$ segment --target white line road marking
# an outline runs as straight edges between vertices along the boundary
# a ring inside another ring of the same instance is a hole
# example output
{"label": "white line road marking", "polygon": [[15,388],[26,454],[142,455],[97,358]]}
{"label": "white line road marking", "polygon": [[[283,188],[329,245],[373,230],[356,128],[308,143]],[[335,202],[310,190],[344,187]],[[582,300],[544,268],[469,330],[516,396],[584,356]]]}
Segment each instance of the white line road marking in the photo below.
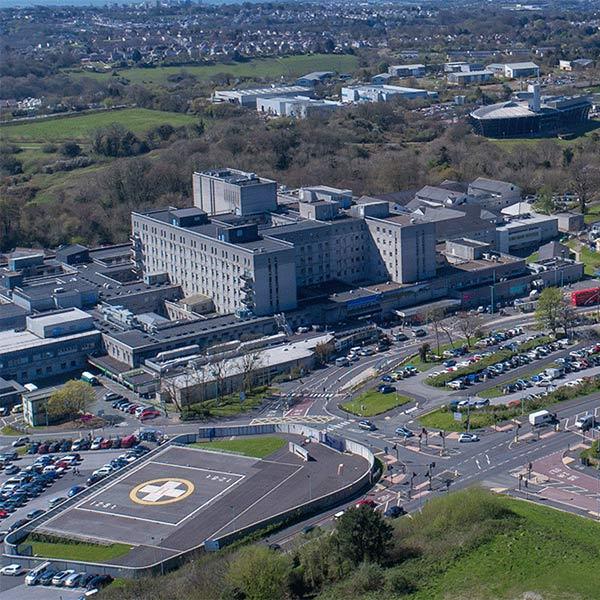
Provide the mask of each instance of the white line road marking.
{"label": "white line road marking", "polygon": [[86,508],[81,507],[77,507],[76,511],[77,510],[98,514],[105,515],[114,516],[134,520],[142,521],[152,523],[159,524],[172,527],[177,527],[178,523],[166,522],[155,519],[142,518],[142,517],[118,513]]}
{"label": "white line road marking", "polygon": [[491,463],[488,453],[487,455],[486,453],[485,457],[488,465],[492,464]]}
{"label": "white line road marking", "polygon": [[146,464],[153,464],[172,467],[194,470],[204,471],[213,473],[217,473],[225,475],[240,477],[244,477],[246,475],[232,472],[223,471],[216,469],[198,467],[194,467],[189,465],[182,465],[163,462],[155,461],[151,461]]}
{"label": "white line road marking", "polygon": [[482,467],[481,466],[478,459],[475,459],[475,462],[479,470],[481,470]]}

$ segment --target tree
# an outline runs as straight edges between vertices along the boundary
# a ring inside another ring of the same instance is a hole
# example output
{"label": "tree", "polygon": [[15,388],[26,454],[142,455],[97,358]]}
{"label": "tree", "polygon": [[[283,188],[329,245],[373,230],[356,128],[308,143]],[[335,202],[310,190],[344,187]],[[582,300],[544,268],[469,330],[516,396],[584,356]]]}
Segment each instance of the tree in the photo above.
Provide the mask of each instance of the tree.
{"label": "tree", "polygon": [[240,357],[239,362],[243,377],[243,389],[245,392],[249,392],[253,389],[256,379],[257,374],[256,371],[262,366],[262,357],[260,353],[255,351],[251,351],[246,353]]}
{"label": "tree", "polygon": [[316,360],[319,365],[324,365],[328,361],[332,354],[335,348],[331,341],[324,343],[318,343],[315,347],[315,356]]}
{"label": "tree", "polygon": [[286,597],[288,582],[291,570],[291,561],[287,555],[275,552],[264,546],[250,546],[241,550],[237,558],[232,562],[228,572],[228,580],[243,596],[244,600],[272,600]]}
{"label": "tree", "polygon": [[47,406],[47,413],[50,419],[54,421],[67,419],[75,417],[84,412],[85,408],[95,400],[95,396],[94,391],[91,385],[85,382],[77,380],[71,380],[63,385],[60,389],[55,391],[50,397]]}
{"label": "tree", "polygon": [[374,510],[367,506],[348,509],[338,521],[334,537],[334,542],[338,549],[339,555],[345,557],[355,565],[359,564],[365,561],[380,563],[385,559],[392,545],[392,528],[384,519],[381,512]]}
{"label": "tree", "polygon": [[476,313],[471,313],[464,311],[457,314],[456,324],[458,329],[467,341],[467,346],[470,347],[472,340],[480,329],[482,324],[482,319],[480,314]]}
{"label": "tree", "polygon": [[574,325],[577,318],[577,313],[568,301],[563,298],[561,305],[559,308],[558,317],[560,325],[563,329],[564,333],[566,337],[570,337]]}
{"label": "tree", "polygon": [[543,290],[539,297],[535,314],[536,320],[541,327],[548,329],[555,335],[557,330],[561,324],[561,316],[563,312],[565,300],[562,293],[559,288],[554,287],[550,287]]}
{"label": "tree", "polygon": [[427,356],[430,350],[430,344],[426,342],[419,347],[419,355],[420,359],[423,363],[427,362]]}
{"label": "tree", "polygon": [[436,353],[439,354],[440,350],[440,341],[439,339],[442,328],[441,326],[441,322],[444,316],[444,312],[438,309],[433,309],[428,312],[426,316],[426,320],[432,325],[434,332],[436,340]]}
{"label": "tree", "polygon": [[543,189],[538,192],[536,200],[534,204],[535,210],[541,213],[549,215],[555,211],[555,204],[551,193],[547,189]]}

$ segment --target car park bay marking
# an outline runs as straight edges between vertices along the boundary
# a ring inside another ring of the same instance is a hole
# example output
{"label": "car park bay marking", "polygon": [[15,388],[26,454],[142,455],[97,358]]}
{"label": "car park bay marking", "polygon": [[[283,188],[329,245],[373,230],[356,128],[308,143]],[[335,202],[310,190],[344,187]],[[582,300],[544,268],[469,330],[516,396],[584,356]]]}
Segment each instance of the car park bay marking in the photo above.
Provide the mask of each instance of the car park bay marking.
{"label": "car park bay marking", "polygon": [[190,496],[193,492],[195,488],[193,483],[189,480],[178,478],[160,478],[141,483],[132,489],[129,496],[134,503],[146,506],[159,506],[181,501]]}

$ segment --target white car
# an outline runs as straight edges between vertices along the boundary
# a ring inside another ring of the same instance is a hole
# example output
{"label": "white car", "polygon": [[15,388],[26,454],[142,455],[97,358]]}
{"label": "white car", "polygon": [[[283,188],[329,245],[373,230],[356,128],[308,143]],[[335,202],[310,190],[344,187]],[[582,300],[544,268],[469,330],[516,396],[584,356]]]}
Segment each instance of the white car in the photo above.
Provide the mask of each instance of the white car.
{"label": "white car", "polygon": [[110,474],[114,469],[109,465],[104,465],[104,466],[98,469],[93,472],[93,475],[106,476]]}
{"label": "white car", "polygon": [[0,575],[17,576],[23,573],[23,569],[20,564],[11,564],[1,568]]}
{"label": "white car", "polygon": [[469,433],[463,433],[459,435],[458,441],[461,443],[475,442],[479,441],[479,437],[477,435]]}

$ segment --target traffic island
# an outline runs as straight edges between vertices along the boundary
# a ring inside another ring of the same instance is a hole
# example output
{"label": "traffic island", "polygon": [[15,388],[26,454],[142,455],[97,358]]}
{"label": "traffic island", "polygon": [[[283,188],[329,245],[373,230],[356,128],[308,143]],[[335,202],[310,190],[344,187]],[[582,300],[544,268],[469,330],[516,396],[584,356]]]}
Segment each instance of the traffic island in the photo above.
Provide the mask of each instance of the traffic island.
{"label": "traffic island", "polygon": [[358,396],[352,400],[339,404],[338,407],[348,413],[361,417],[370,417],[382,414],[412,401],[412,398],[395,393],[390,393],[384,394],[376,390],[370,390]]}

